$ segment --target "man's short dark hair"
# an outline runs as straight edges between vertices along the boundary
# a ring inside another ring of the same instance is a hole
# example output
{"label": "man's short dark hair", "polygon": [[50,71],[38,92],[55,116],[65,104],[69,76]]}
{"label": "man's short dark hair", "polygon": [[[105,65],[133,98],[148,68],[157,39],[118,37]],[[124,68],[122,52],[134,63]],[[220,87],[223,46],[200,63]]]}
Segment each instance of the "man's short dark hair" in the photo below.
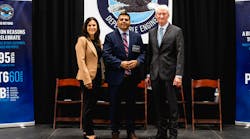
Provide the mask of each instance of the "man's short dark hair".
{"label": "man's short dark hair", "polygon": [[130,15],[125,11],[123,11],[119,14],[118,19],[121,15],[125,15],[129,17],[130,20]]}

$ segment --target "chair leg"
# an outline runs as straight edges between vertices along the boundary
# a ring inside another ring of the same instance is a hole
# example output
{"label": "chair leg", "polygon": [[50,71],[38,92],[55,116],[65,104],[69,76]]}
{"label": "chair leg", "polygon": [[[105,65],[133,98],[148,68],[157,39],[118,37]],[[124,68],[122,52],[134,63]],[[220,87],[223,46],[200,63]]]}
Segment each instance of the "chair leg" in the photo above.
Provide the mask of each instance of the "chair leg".
{"label": "chair leg", "polygon": [[55,118],[53,124],[53,129],[57,128],[56,127],[56,123]]}
{"label": "chair leg", "polygon": [[80,109],[81,107],[80,112],[80,121],[79,119],[80,123],[80,130],[84,129],[83,128],[82,123],[83,117],[83,113],[84,103],[82,102],[84,102],[83,98],[84,98],[83,92],[81,92],[81,102],[80,106],[81,104]]}
{"label": "chair leg", "polygon": [[187,129],[187,123],[186,112],[185,101],[184,97],[183,88],[181,88],[181,96],[183,109],[184,119],[185,128]]}
{"label": "chair leg", "polygon": [[145,117],[144,122],[144,128],[146,131],[147,127],[147,119],[148,121],[147,116],[147,87],[144,87],[144,102],[145,100],[144,109],[144,119]]}
{"label": "chair leg", "polygon": [[183,102],[183,107],[184,119],[185,127],[187,130],[187,122],[186,113],[185,102]]}
{"label": "chair leg", "polygon": [[[195,123],[194,119],[195,121],[194,110],[194,89],[192,88],[191,96],[192,102],[192,129],[194,133],[195,127]],[[192,85],[193,87],[193,82]]]}
{"label": "chair leg", "polygon": [[56,127],[56,122],[57,108],[56,104],[57,105],[55,102],[54,106],[55,104],[54,109],[54,116],[53,125],[53,129],[57,128]]}
{"label": "chair leg", "polygon": [[192,128],[193,132],[195,130],[194,119],[195,121],[194,116],[194,105],[192,101]]}
{"label": "chair leg", "polygon": [[221,104],[221,95],[219,93],[219,112],[220,116],[219,114],[220,120],[220,131],[222,131],[222,117]]}
{"label": "chair leg", "polygon": [[195,127],[194,118],[193,120],[192,118],[192,129],[194,133]]}
{"label": "chair leg", "polygon": [[81,103],[80,117],[79,121],[80,123],[80,130],[82,130],[83,129],[82,124],[83,112],[82,108],[83,110],[83,103]]}

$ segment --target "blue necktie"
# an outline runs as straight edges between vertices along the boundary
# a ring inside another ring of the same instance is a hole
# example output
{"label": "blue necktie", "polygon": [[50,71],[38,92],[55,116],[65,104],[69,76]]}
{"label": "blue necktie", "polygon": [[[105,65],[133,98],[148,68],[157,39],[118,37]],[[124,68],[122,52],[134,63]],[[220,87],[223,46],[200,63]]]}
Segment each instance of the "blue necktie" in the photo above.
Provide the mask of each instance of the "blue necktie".
{"label": "blue necktie", "polygon": [[159,30],[158,36],[159,34],[158,41],[158,46],[160,47],[162,40],[164,34],[163,33],[164,28],[160,27]]}

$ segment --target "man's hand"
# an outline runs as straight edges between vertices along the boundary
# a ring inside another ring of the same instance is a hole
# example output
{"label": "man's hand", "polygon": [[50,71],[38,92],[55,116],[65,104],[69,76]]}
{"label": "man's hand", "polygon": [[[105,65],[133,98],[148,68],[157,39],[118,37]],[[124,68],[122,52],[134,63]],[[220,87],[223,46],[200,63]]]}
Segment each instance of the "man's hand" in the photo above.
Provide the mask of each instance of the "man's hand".
{"label": "man's hand", "polygon": [[124,69],[129,69],[128,66],[129,68],[128,64],[129,66],[129,61],[122,61],[120,66]]}
{"label": "man's hand", "polygon": [[120,66],[123,68],[128,70],[133,69],[137,66],[138,62],[137,60],[131,60],[129,61],[122,61]]}
{"label": "man's hand", "polygon": [[181,88],[182,82],[182,78],[180,77],[175,77],[173,83],[173,85],[179,88],[180,86]]}
{"label": "man's hand", "polygon": [[132,60],[128,61],[128,67],[129,69],[133,69],[137,66],[138,62],[137,60]]}
{"label": "man's hand", "polygon": [[150,77],[146,77],[145,82],[146,87],[151,87],[151,82]]}

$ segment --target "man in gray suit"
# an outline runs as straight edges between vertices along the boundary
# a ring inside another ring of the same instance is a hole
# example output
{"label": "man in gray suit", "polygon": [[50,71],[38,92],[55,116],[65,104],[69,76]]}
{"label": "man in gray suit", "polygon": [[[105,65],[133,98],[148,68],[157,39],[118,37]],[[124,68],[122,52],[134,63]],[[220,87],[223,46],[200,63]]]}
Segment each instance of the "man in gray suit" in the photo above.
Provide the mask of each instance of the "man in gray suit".
{"label": "man in gray suit", "polygon": [[[157,122],[157,129],[158,129],[156,137],[158,139],[173,139],[177,138],[178,112],[178,106],[176,94],[178,93],[178,88],[182,85],[182,81],[184,61],[184,40],[182,30],[178,27],[169,23],[168,21],[169,15],[168,7],[165,5],[159,5],[155,10],[155,16],[158,22],[158,27],[154,28],[149,31],[149,39],[148,48],[146,52],[146,70],[147,76],[145,80],[147,85],[152,87],[153,95],[155,106]],[[166,101],[168,101],[169,111],[166,113],[167,109],[165,106]],[[169,137],[168,134],[168,128],[169,130]]]}

